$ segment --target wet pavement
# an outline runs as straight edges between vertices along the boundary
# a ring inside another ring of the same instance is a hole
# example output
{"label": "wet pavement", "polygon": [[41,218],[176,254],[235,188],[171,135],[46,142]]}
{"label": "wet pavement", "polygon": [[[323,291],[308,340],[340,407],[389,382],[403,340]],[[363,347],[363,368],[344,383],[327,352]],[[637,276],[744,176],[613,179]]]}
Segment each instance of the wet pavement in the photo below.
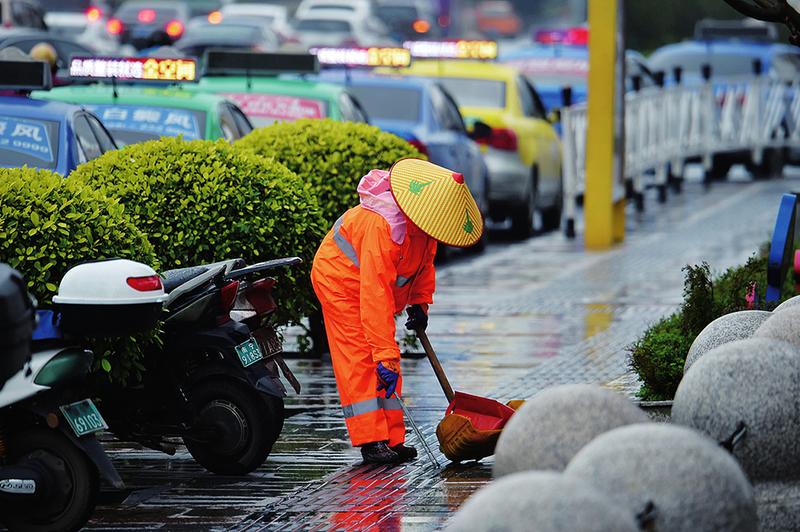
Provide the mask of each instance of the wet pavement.
{"label": "wet pavement", "polygon": [[[720,183],[705,191],[701,185],[688,183],[683,194],[660,206],[649,200],[646,214],[628,217],[628,241],[608,253],[584,253],[581,241],[569,242],[558,234],[543,235],[524,242],[493,244],[483,256],[461,258],[439,270],[437,291],[428,332],[455,389],[504,400],[524,398],[549,385],[572,382],[594,382],[636,391],[628,373],[626,348],[649,325],[674,309],[681,299],[683,265],[706,260],[717,271],[742,262],[769,238],[780,195],[800,182],[789,179],[754,183]],[[123,494],[107,494],[90,524],[91,530],[110,529],[365,530],[431,530],[441,526],[468,496],[491,479],[491,460],[437,468],[422,452],[417,461],[395,468],[359,465],[359,453],[349,446],[329,362],[316,360],[294,360],[289,363],[303,385],[302,395],[287,399],[290,416],[268,462],[249,477],[221,477],[206,473],[182,448],[172,457],[110,441],[108,448],[130,491]],[[404,358],[405,401],[443,467],[448,462],[438,450],[434,430],[448,405],[426,359]],[[408,441],[419,447],[416,436],[409,431]]]}

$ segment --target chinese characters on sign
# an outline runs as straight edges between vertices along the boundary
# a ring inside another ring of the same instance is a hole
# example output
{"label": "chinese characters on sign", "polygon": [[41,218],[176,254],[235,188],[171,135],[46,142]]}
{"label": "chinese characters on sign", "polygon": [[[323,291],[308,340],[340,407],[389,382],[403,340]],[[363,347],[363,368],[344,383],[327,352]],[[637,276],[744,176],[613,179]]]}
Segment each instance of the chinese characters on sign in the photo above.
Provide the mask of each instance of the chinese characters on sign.
{"label": "chinese characters on sign", "polygon": [[8,117],[0,117],[0,149],[10,150],[37,158],[49,162],[53,162],[53,153],[46,125],[42,122],[33,120],[27,120]]}
{"label": "chinese characters on sign", "polygon": [[325,103],[317,100],[277,95],[246,93],[225,93],[224,96],[236,103],[256,126],[267,125],[277,120],[292,121],[303,118],[324,118],[326,114]]}
{"label": "chinese characters on sign", "polygon": [[411,53],[405,48],[392,48],[372,47],[370,48],[317,48],[310,51],[317,56],[320,64],[331,65],[373,67],[406,67],[410,65],[411,59]]}
{"label": "chinese characters on sign", "polygon": [[197,119],[192,111],[180,109],[118,105],[93,105],[86,107],[96,114],[111,132],[118,131],[126,131],[150,134],[154,136],[177,136],[181,135],[187,140],[196,140],[203,137]]}
{"label": "chinese characters on sign", "polygon": [[410,51],[412,57],[419,58],[460,59],[473,59],[488,60],[495,59],[498,54],[498,46],[495,41],[483,40],[455,40],[453,41],[408,41],[404,43],[404,47]]}
{"label": "chinese characters on sign", "polygon": [[70,77],[84,78],[107,79],[112,78],[124,80],[167,81],[196,81],[196,61],[192,59],[175,59],[132,57],[122,57],[118,58],[108,57],[93,58],[89,57],[73,57],[70,63]]}

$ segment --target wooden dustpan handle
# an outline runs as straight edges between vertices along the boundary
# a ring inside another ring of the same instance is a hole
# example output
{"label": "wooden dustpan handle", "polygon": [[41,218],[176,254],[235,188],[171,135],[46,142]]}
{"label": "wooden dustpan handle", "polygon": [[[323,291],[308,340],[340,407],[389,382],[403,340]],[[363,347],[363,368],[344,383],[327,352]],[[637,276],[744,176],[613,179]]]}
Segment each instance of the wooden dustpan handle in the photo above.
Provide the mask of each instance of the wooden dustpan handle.
{"label": "wooden dustpan handle", "polygon": [[448,401],[452,403],[454,396],[454,392],[430,342],[425,331],[418,328],[415,332],[422,345],[425,352],[432,366],[434,372],[439,382]]}

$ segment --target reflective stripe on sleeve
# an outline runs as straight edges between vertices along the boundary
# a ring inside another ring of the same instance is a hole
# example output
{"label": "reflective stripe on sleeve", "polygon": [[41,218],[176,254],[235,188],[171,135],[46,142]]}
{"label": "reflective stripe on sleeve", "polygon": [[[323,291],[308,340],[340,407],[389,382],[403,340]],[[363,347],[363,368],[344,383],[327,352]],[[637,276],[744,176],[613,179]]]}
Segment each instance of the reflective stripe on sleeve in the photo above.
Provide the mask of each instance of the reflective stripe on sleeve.
{"label": "reflective stripe on sleeve", "polygon": [[360,267],[359,260],[355,250],[351,243],[341,234],[340,229],[343,222],[344,214],[335,223],[333,227],[333,239],[337,246],[344,255],[351,260],[356,267]]}
{"label": "reflective stripe on sleeve", "polygon": [[401,287],[402,287],[409,283],[413,277],[407,277],[409,278],[399,275],[398,274],[396,281],[396,286]]}

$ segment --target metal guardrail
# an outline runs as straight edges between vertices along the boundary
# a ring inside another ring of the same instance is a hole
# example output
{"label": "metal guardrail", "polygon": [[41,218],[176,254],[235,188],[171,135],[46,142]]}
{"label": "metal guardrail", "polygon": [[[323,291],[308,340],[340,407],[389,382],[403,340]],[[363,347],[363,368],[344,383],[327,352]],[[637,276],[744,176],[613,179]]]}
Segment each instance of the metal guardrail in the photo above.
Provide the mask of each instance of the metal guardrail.
{"label": "metal guardrail", "polygon": [[[785,82],[754,76],[715,86],[708,82],[694,86],[650,87],[626,94],[625,123],[624,186],[620,183],[616,195],[621,196],[625,190],[634,198],[637,210],[644,210],[643,193],[646,187],[657,187],[659,202],[665,201],[670,178],[679,184],[687,161],[702,161],[706,173],[711,169],[714,155],[733,152],[750,152],[750,159],[754,165],[761,165],[767,149],[800,148],[800,82]],[[587,103],[582,103],[563,108],[562,114],[564,197],[567,236],[573,237],[577,198],[583,194],[586,174]]]}

